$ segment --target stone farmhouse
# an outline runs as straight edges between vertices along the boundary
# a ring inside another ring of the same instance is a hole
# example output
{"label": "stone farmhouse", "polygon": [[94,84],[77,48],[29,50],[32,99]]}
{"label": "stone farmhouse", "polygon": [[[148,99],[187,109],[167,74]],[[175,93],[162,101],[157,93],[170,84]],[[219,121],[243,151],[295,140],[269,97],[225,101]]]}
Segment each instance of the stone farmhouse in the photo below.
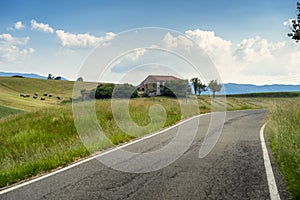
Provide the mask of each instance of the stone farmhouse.
{"label": "stone farmhouse", "polygon": [[174,76],[170,76],[154,75],[150,75],[137,87],[138,91],[142,92],[148,95],[149,96],[158,96],[162,94],[164,89],[165,84],[167,81],[178,80],[185,81],[182,79],[178,78]]}

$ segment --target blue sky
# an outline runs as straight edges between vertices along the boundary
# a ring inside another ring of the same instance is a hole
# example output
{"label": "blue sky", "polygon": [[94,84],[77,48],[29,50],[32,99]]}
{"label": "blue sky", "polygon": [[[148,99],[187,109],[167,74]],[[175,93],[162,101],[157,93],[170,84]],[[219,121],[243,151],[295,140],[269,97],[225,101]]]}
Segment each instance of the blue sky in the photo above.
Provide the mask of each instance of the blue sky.
{"label": "blue sky", "polygon": [[298,69],[300,52],[300,44],[296,44],[287,37],[288,27],[283,25],[289,19],[296,17],[296,0],[254,0],[250,1],[234,0],[217,0],[213,1],[193,0],[188,1],[164,0],[145,1],[137,0],[116,1],[90,0],[70,0],[66,1],[48,0],[17,1],[13,0],[1,0],[0,5],[0,71],[15,72],[33,72],[45,75],[49,73],[64,76],[69,79],[75,79],[82,63],[96,45],[96,41],[110,40],[112,36],[121,32],[136,28],[149,27],[161,27],[176,30],[186,35],[201,46],[208,54],[216,65],[224,82],[255,83],[259,84],[274,83],[289,83],[296,84],[300,83],[300,73]]}

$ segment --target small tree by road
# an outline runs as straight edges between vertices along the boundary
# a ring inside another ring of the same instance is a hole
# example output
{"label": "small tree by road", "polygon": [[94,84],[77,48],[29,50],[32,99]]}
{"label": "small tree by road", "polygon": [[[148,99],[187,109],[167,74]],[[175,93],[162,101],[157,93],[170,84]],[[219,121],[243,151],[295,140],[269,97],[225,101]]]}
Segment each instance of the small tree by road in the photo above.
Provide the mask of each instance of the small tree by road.
{"label": "small tree by road", "polygon": [[208,85],[208,88],[212,91],[213,95],[213,98],[215,98],[215,93],[220,91],[222,88],[222,84],[218,83],[218,81],[216,80],[211,80]]}
{"label": "small tree by road", "polygon": [[196,96],[197,94],[197,92],[199,96],[202,92],[207,91],[207,86],[201,82],[201,80],[197,77],[195,77],[190,80],[190,81],[192,84],[194,88],[194,92]]}

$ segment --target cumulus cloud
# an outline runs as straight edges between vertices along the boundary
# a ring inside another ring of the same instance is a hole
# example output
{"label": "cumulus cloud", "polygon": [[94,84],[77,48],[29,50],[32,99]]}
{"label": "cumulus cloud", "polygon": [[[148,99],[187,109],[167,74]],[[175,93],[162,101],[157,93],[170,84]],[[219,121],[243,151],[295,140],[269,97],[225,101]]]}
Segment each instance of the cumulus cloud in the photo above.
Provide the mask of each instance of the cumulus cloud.
{"label": "cumulus cloud", "polygon": [[137,48],[135,49],[131,52],[128,54],[124,56],[124,60],[125,59],[133,61],[137,61],[141,56],[143,56],[146,50],[143,48]]}
{"label": "cumulus cloud", "polygon": [[[291,42],[274,42],[258,36],[250,38],[244,39],[238,43],[234,43],[231,41],[218,36],[212,31],[205,31],[198,29],[194,30],[188,30],[185,32],[185,36],[191,39],[207,53],[218,70],[222,78],[222,82],[230,82],[251,83],[262,84],[269,83],[268,80],[274,80],[279,76],[285,80],[288,80],[288,76],[292,74],[298,74],[300,77],[299,66],[300,61],[299,56],[300,48]],[[165,42],[171,47],[176,47],[180,44],[189,46],[189,43],[183,42],[185,40],[178,37],[171,37],[171,35],[166,35]]]}
{"label": "cumulus cloud", "polygon": [[138,65],[136,64],[139,63],[141,57],[145,55],[146,49],[142,48],[137,48],[132,51],[128,52],[123,55],[121,55],[121,57],[114,62],[112,67],[112,71],[116,72],[119,71],[119,72],[122,71],[122,73],[125,69],[125,71],[129,69],[134,65]]}
{"label": "cumulus cloud", "polygon": [[106,35],[102,37],[97,37],[88,33],[82,34],[74,34],[61,30],[57,30],[56,33],[57,36],[60,40],[61,41],[61,45],[65,47],[83,47],[83,48],[87,47],[91,47],[95,46],[100,42],[105,42],[113,39],[115,35],[113,32],[106,33]]}
{"label": "cumulus cloud", "polygon": [[218,36],[216,36],[215,32],[211,31],[206,31],[198,29],[194,29],[196,30],[187,30],[185,33],[186,37],[190,38],[192,40],[202,49],[206,52],[212,61],[216,66],[217,70],[218,68],[219,73],[226,77],[230,74],[234,73],[235,69],[232,68],[235,62],[235,58],[232,56],[233,52],[233,47],[234,49],[232,42],[228,40],[226,40]]}
{"label": "cumulus cloud", "polygon": [[23,22],[19,21],[14,24],[14,28],[19,30],[20,29],[25,28],[25,26],[21,23]]}
{"label": "cumulus cloud", "polygon": [[0,37],[0,61],[5,62],[19,62],[21,61],[28,56],[34,53],[36,51],[32,48],[21,48],[20,46],[26,46],[30,38],[29,37],[21,38],[14,37],[9,34],[1,34]]}
{"label": "cumulus cloud", "polygon": [[269,42],[265,39],[260,38],[262,37],[257,36],[257,37],[242,40],[237,46],[235,51],[235,55],[240,59],[250,62],[255,62],[272,58],[274,58],[274,56],[275,52],[281,49],[285,46],[284,42],[273,43]]}
{"label": "cumulus cloud", "polygon": [[185,47],[183,48],[189,49],[192,45],[193,47],[193,45],[192,41],[191,41],[185,37],[180,35],[178,36],[173,36],[169,33],[167,33],[164,38],[163,41],[168,49],[176,48],[181,47]]}
{"label": "cumulus cloud", "polygon": [[217,51],[228,52],[230,52],[232,44],[231,41],[225,40],[215,35],[216,34],[212,31],[205,31],[197,29],[195,30],[189,30],[185,32],[185,35],[189,38],[193,40],[203,49],[208,53],[213,53]]}
{"label": "cumulus cloud", "polygon": [[3,33],[5,34],[1,34],[0,37],[0,44],[4,44],[19,45],[26,45],[28,42],[30,38],[28,37],[22,38],[18,38],[11,36],[13,35],[7,34]]}
{"label": "cumulus cloud", "polygon": [[50,24],[38,23],[37,21],[33,19],[31,21],[31,29],[33,30],[37,30],[43,32],[48,32],[53,33],[54,31],[54,29],[53,28],[48,25]]}

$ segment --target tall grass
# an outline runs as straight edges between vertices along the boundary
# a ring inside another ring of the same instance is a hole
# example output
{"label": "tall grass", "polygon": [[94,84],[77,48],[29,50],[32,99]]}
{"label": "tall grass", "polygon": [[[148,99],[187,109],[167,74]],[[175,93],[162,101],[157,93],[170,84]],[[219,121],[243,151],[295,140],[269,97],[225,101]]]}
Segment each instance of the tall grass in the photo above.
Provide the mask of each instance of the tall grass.
{"label": "tall grass", "polygon": [[[60,166],[64,166],[80,158],[85,157],[95,152],[109,147],[113,144],[119,144],[130,140],[136,137],[127,134],[119,128],[114,119],[109,100],[96,100],[95,105],[97,118],[100,125],[111,143],[100,142],[91,144],[92,146],[84,146],[76,130],[73,118],[71,104],[62,106],[46,108],[35,112],[27,113],[23,113],[16,116],[1,120],[0,133],[1,138],[0,143],[0,187],[2,187],[56,168]],[[176,99],[160,98],[141,99],[130,100],[129,107],[129,112],[134,122],[139,125],[144,126],[151,124],[142,134],[146,134],[178,122],[182,118],[197,114],[194,110],[190,109],[190,112],[184,116],[181,115],[180,104]],[[166,120],[162,127],[159,121],[155,121],[150,124],[149,110],[152,106],[159,103],[165,109],[166,115]]]}
{"label": "tall grass", "polygon": [[293,199],[300,199],[300,103],[287,104],[278,105],[271,109],[268,117],[269,121],[267,128],[267,132],[270,140],[270,146],[272,150],[277,164],[285,179],[287,183],[288,187]]}

